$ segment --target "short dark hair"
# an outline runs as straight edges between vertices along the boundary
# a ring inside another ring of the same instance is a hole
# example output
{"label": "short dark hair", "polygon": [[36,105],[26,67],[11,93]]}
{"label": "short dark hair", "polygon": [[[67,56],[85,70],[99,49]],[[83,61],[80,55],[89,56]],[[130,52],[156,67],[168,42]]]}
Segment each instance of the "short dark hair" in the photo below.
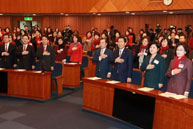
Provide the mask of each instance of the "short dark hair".
{"label": "short dark hair", "polygon": [[25,35],[22,36],[22,38],[26,36],[26,38],[27,36],[29,40],[29,36],[25,34]]}
{"label": "short dark hair", "polygon": [[106,45],[107,43],[107,39],[105,38],[101,38],[100,41],[103,40],[105,40]]}
{"label": "short dark hair", "polygon": [[151,43],[149,46],[149,50],[151,46],[154,45],[159,49],[158,53],[157,51],[158,54],[160,50],[160,44],[159,44],[155,42]]}
{"label": "short dark hair", "polygon": [[118,39],[123,39],[126,44],[126,38],[122,36],[121,36],[117,39],[120,40]]}
{"label": "short dark hair", "polygon": [[146,39],[148,40],[148,44],[150,42],[150,38],[148,36],[144,36],[141,41],[144,41],[142,40]]}
{"label": "short dark hair", "polygon": [[48,39],[49,38],[45,35],[42,35],[41,39],[44,37]]}
{"label": "short dark hair", "polygon": [[183,46],[183,47],[186,52],[186,57],[189,53],[189,48],[188,44],[183,42],[184,43],[178,43],[175,49],[175,54],[176,56],[176,51],[179,46]]}
{"label": "short dark hair", "polygon": [[8,36],[9,38],[9,34],[6,33],[2,36],[5,37],[3,36]]}

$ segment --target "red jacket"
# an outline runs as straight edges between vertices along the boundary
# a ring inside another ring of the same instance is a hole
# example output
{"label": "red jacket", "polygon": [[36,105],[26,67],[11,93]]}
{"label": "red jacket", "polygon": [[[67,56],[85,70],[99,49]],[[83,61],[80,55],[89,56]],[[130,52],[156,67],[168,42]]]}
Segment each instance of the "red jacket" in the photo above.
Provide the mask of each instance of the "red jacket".
{"label": "red jacket", "polygon": [[190,50],[190,54],[193,50],[193,38],[190,38],[189,41],[189,45],[188,43]]}
{"label": "red jacket", "polygon": [[71,55],[70,60],[72,62],[80,62],[78,63],[82,64],[82,57],[83,53],[82,46],[80,43],[77,43],[77,49],[73,51],[72,49],[74,45],[74,43],[72,43],[71,42],[70,47],[68,51],[68,55],[69,53]]}

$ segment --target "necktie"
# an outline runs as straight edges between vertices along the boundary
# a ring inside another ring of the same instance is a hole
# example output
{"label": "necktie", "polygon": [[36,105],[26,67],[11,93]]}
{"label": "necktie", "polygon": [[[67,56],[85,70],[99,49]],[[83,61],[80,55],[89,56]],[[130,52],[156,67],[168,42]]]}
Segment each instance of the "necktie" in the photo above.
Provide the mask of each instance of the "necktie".
{"label": "necktie", "polygon": [[44,48],[43,52],[47,51],[46,50],[46,46],[44,46]]}
{"label": "necktie", "polygon": [[26,51],[26,46],[25,44],[23,50]]}
{"label": "necktie", "polygon": [[119,50],[119,57],[121,57],[122,51],[123,50]]}
{"label": "necktie", "polygon": [[104,52],[104,49],[101,49],[101,54],[100,52],[101,56]]}
{"label": "necktie", "polygon": [[6,43],[5,48],[6,53],[8,51],[8,47]]}

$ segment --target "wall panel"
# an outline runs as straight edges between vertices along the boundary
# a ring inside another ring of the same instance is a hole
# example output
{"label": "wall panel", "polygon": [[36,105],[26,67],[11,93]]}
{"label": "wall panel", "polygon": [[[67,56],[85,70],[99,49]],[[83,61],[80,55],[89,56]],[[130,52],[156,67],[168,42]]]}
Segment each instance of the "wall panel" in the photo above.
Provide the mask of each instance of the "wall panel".
{"label": "wall panel", "polygon": [[[170,6],[166,6],[161,2],[150,2],[153,0],[13,0],[15,1],[9,0],[1,0],[0,3],[0,13],[62,13],[60,12],[67,13],[79,13],[100,12],[112,12],[133,11],[144,11],[165,10],[192,10],[193,4],[193,0],[173,0],[173,4]],[[157,1],[161,1],[163,0],[159,0]]]}
{"label": "wall panel", "polygon": [[[63,16],[39,16],[33,17],[34,21],[39,21],[41,25],[42,29],[49,26],[54,29],[58,27],[61,31],[64,27],[64,26],[69,25],[71,26],[73,30],[77,30],[81,33],[79,34],[84,34],[93,27],[97,27],[99,31],[100,32],[101,32],[107,27],[114,25],[116,29],[120,30],[122,34],[124,34],[127,27],[129,26],[133,27],[133,28],[136,34],[140,30],[138,29],[144,28],[144,24],[149,24],[151,28],[155,28],[156,24],[159,23],[162,27],[163,28],[168,27],[173,24],[184,29],[185,25],[189,24],[193,25],[192,20],[193,22],[193,15],[146,15],[140,16],[142,15],[130,16],[124,15],[122,16],[67,16],[69,17]],[[15,16],[14,17],[10,16],[0,16],[0,26],[4,28],[8,26],[9,27],[13,28],[14,26],[18,26],[19,21],[23,20],[23,17]]]}

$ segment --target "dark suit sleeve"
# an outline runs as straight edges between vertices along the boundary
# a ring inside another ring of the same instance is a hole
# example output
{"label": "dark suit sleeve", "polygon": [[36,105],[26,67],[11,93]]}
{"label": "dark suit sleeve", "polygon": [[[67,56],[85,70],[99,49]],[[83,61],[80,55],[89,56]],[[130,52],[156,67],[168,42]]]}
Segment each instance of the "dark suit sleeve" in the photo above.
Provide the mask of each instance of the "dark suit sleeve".
{"label": "dark suit sleeve", "polygon": [[163,84],[164,83],[164,79],[166,70],[166,64],[164,59],[162,57],[160,60],[160,71],[159,69],[160,75],[160,79],[159,83]]}
{"label": "dark suit sleeve", "polygon": [[147,66],[149,63],[148,62],[148,58],[145,58],[140,68],[142,71],[146,71]]}
{"label": "dark suit sleeve", "polygon": [[13,56],[14,64],[17,64],[16,51],[16,47],[17,46],[13,45],[13,49],[12,53],[13,51]]}
{"label": "dark suit sleeve", "polygon": [[17,47],[16,50],[16,57],[19,58],[20,58],[22,54],[22,50],[21,52],[20,47]]}
{"label": "dark suit sleeve", "polygon": [[50,55],[51,53],[50,57],[51,55],[51,66],[54,66],[55,64],[55,52],[53,47],[51,47]]}
{"label": "dark suit sleeve", "polygon": [[33,46],[31,48],[32,54],[31,52],[32,56],[31,54],[32,61],[32,65],[35,65],[35,58],[36,54],[35,56],[35,50]]}
{"label": "dark suit sleeve", "polygon": [[129,51],[128,56],[128,76],[126,77],[131,78],[132,77],[133,65],[133,55],[131,51]]}
{"label": "dark suit sleeve", "polygon": [[93,60],[91,61],[95,62],[99,62],[99,58],[100,54],[99,55],[99,50],[98,50],[94,53]]}
{"label": "dark suit sleeve", "polygon": [[113,58],[113,54],[111,50],[109,50],[108,60],[109,62],[109,66],[110,64],[108,72],[111,72],[112,74],[112,66]]}
{"label": "dark suit sleeve", "polygon": [[40,46],[37,50],[36,56],[37,54],[37,59],[40,60],[43,58],[43,55],[41,51]]}

